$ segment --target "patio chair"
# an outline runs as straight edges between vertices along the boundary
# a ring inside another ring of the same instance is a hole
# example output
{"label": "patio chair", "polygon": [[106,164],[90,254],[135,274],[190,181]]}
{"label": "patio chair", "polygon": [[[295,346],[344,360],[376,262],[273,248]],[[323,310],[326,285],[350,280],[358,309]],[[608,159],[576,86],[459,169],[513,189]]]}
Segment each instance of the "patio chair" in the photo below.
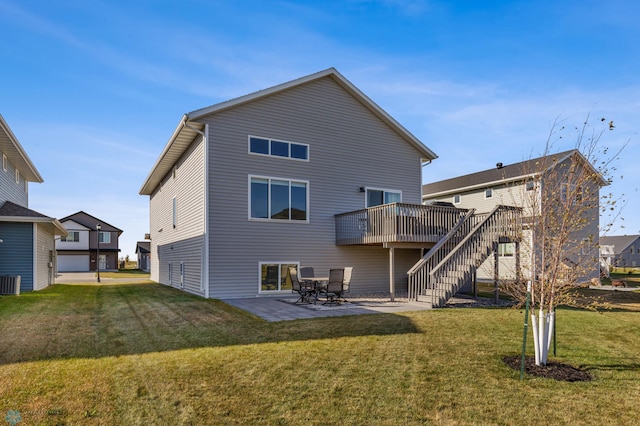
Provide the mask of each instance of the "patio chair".
{"label": "patio chair", "polygon": [[329,279],[327,284],[323,291],[326,297],[326,301],[322,305],[329,304],[341,304],[341,297],[343,290],[344,269],[330,269],[329,275]]}
{"label": "patio chair", "polygon": [[313,267],[301,267],[300,270],[300,275],[299,279],[302,281],[306,281],[310,280],[315,276],[314,269]]}
{"label": "patio chair", "polygon": [[292,285],[292,292],[298,293],[299,297],[294,303],[298,303],[300,302],[307,303],[311,303],[310,298],[315,294],[315,290],[309,282],[305,281],[301,281],[298,276],[297,268],[293,267],[289,267],[288,272]]}
{"label": "patio chair", "polygon": [[340,294],[340,298],[341,302],[347,302],[349,301],[344,298],[344,294],[350,292],[350,284],[353,268],[354,267],[345,267],[344,270],[344,274],[342,284],[342,291]]}

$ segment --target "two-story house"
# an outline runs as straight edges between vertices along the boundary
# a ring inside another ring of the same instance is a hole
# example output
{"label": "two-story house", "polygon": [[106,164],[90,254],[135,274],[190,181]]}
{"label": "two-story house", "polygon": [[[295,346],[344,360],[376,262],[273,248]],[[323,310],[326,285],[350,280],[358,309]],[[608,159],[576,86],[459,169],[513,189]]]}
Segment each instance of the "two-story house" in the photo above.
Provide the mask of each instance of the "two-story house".
{"label": "two-story house", "polygon": [[578,175],[574,170],[586,170],[588,178],[583,178],[580,184],[584,187],[572,190],[578,198],[589,199],[589,207],[580,212],[585,216],[585,223],[572,237],[577,244],[568,247],[563,260],[570,266],[580,260],[581,264],[589,258],[585,280],[599,276],[598,252],[599,210],[599,188],[608,184],[580,152],[574,149],[508,165],[498,163],[495,168],[423,185],[423,203],[449,203],[457,208],[475,209],[478,214],[488,213],[497,205],[508,205],[523,208],[523,243],[520,247],[516,241],[505,241],[498,244],[495,256],[490,256],[477,271],[477,279],[494,279],[497,268],[500,278],[510,279],[515,278],[518,268],[527,279],[531,270],[531,249],[534,245],[531,227],[534,215],[540,217],[541,211],[549,211],[566,202],[567,185],[571,185],[569,176]]}
{"label": "two-story house", "polygon": [[[353,266],[352,292],[387,292],[406,291],[417,296],[424,295],[420,262],[426,249],[432,247],[453,228],[470,218],[465,209],[421,205],[421,174],[423,165],[436,158],[434,153],[337,71],[332,68],[293,81],[185,114],[142,185],[140,194],[150,196],[151,280],[210,298],[251,297],[291,293],[291,283],[286,278],[287,266],[313,266],[317,274],[326,275],[331,267]],[[268,277],[268,270],[277,271],[277,277]]]}
{"label": "two-story house", "polygon": [[[39,290],[55,282],[54,265],[55,261],[54,237],[66,235],[66,229],[55,219],[44,215],[28,208],[28,192],[29,182],[43,183],[43,179],[25,151],[1,115],[0,116],[0,152],[2,156],[2,166],[0,170],[0,293],[12,293]],[[20,277],[18,288],[16,285],[18,281],[16,277]]]}
{"label": "two-story house", "polygon": [[[609,267],[624,268],[636,268],[640,267],[640,235],[625,235],[621,236],[600,236],[601,258],[605,258],[608,260],[604,263]],[[604,247],[609,247],[609,252],[603,249]]]}
{"label": "two-story house", "polygon": [[58,272],[82,272],[97,271],[98,267],[102,271],[118,271],[119,244],[118,240],[123,231],[90,214],[81,211],[60,219],[61,224],[66,228],[68,235],[56,241],[56,248],[58,260]]}

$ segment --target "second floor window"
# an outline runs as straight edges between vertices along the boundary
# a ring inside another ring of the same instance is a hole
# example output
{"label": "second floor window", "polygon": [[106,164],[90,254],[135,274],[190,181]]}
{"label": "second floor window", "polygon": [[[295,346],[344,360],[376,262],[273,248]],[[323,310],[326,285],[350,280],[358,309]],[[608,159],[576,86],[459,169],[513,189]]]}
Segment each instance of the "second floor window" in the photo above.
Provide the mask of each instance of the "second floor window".
{"label": "second floor window", "polygon": [[260,219],[294,221],[308,221],[308,182],[264,177],[250,177],[249,201],[250,219]]}
{"label": "second floor window", "polygon": [[485,190],[485,199],[489,199],[493,198],[493,192],[492,188],[489,188]]}
{"label": "second floor window", "polygon": [[461,196],[459,195],[454,195],[453,200],[453,204],[460,204],[461,202]]}
{"label": "second floor window", "polygon": [[110,237],[110,232],[99,232],[98,237],[98,241],[101,243],[110,243],[111,238]]}
{"label": "second floor window", "polygon": [[60,242],[79,242],[79,232],[77,231],[69,231],[67,237],[62,236]]}
{"label": "second floor window", "polygon": [[249,152],[255,154],[264,155],[308,161],[309,159],[309,146],[305,144],[296,143],[249,136]]}

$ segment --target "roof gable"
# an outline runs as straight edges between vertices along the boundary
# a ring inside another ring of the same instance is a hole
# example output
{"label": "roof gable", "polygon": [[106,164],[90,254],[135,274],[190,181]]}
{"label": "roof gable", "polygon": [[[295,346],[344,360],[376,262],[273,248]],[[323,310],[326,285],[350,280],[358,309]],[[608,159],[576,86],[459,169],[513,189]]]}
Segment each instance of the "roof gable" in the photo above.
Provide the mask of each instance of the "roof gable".
{"label": "roof gable", "polygon": [[0,116],[0,151],[6,155],[9,160],[17,169],[20,173],[27,181],[40,183],[44,181],[42,177],[7,124],[1,114]]}
{"label": "roof gable", "polygon": [[148,175],[139,192],[142,195],[151,195],[175,163],[202,131],[205,125],[197,121],[208,116],[286,91],[323,78],[329,78],[343,89],[406,141],[414,147],[425,159],[430,160],[437,158],[436,154],[427,147],[406,129],[350,82],[333,67],[325,70],[269,88],[187,113],[182,118],[175,131]]}
{"label": "roof gable", "polygon": [[466,191],[479,188],[512,182],[523,181],[527,179],[541,174],[551,169],[556,165],[568,159],[573,155],[577,155],[582,164],[592,169],[595,174],[599,177],[599,182],[601,186],[608,184],[582,154],[576,149],[571,150],[531,159],[505,166],[500,163],[494,168],[423,185],[422,189],[423,197],[428,196],[437,196],[449,193]]}
{"label": "roof gable", "polygon": [[71,220],[77,223],[86,227],[91,230],[95,230],[96,225],[99,224],[101,225],[101,231],[106,232],[118,232],[118,235],[121,235],[123,231],[113,226],[102,220],[83,211],[78,212],[63,218],[59,222],[65,222]]}
{"label": "roof gable", "polygon": [[136,247],[136,253],[142,253],[142,254],[146,253],[150,253],[150,242],[146,241],[138,241]]}
{"label": "roof gable", "polygon": [[60,221],[66,229],[76,231],[81,231],[79,230],[86,231],[92,230],[92,229],[73,220],[69,219],[65,219]]}
{"label": "roof gable", "polygon": [[640,239],[640,235],[626,235],[622,236],[600,236],[599,241],[600,246],[608,245],[614,247],[614,253],[617,254],[621,253],[626,250],[629,246],[639,239]]}

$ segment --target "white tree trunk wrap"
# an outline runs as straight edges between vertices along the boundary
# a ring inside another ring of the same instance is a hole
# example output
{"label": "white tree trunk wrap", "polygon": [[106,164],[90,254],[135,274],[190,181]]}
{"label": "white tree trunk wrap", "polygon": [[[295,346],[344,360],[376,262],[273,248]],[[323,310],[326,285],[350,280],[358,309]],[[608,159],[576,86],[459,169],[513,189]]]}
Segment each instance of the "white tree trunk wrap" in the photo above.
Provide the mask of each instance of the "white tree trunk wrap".
{"label": "white tree trunk wrap", "polygon": [[535,362],[538,366],[547,364],[548,353],[552,342],[553,330],[555,322],[555,312],[549,312],[545,313],[543,310],[539,310],[538,315],[531,314],[533,330],[535,358]]}

